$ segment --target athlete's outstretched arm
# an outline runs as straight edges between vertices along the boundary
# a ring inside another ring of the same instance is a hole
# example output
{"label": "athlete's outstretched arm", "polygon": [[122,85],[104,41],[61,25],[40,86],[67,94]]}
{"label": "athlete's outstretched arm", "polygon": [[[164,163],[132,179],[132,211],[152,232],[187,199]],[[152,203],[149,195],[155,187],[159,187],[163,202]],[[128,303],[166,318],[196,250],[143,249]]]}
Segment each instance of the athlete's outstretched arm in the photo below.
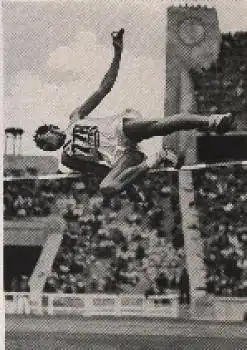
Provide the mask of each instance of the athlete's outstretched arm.
{"label": "athlete's outstretched arm", "polygon": [[[112,33],[113,44],[114,50],[114,56],[111,65],[109,69],[105,75],[98,89],[76,110],[77,118],[82,119],[92,112],[100,103],[104,98],[111,90],[116,80],[118,73],[122,54],[123,46],[123,37],[124,31],[122,28],[120,31]],[[71,118],[73,118],[73,114],[72,112]]]}

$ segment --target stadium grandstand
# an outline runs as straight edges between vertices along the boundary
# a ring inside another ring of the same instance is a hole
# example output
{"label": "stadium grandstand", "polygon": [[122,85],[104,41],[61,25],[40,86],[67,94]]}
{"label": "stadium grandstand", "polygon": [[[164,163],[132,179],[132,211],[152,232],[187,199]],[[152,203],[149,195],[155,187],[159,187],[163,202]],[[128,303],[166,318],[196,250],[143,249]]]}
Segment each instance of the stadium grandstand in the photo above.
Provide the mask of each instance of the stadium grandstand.
{"label": "stadium grandstand", "polygon": [[247,33],[243,32],[239,32],[234,34],[230,33],[222,35],[221,47],[219,56],[217,61],[210,69],[205,71],[201,74],[194,73],[193,78],[195,89],[195,94],[198,112],[202,114],[215,112],[220,113],[231,111],[236,113],[239,129],[244,130],[247,128],[246,121],[247,106],[246,77],[247,66],[246,65],[247,43]]}
{"label": "stadium grandstand", "polygon": [[[92,179],[82,190],[88,193],[83,209],[78,211],[76,201],[73,197],[73,189],[74,179],[51,180],[35,181],[31,180],[15,181],[4,181],[4,220],[25,220],[35,217],[45,217],[50,215],[54,209],[57,200],[66,197],[68,202],[62,216],[65,222],[64,234],[61,246],[55,259],[51,275],[47,277],[45,290],[64,290],[76,291],[77,277],[84,292],[109,290],[108,283],[112,284],[116,290],[122,291],[120,285],[125,285],[123,291],[144,293],[147,289],[158,291],[164,288],[178,287],[180,271],[184,263],[183,235],[181,225],[181,218],[178,199],[178,181],[172,172],[165,174],[156,172],[136,184],[131,203],[124,192],[120,197],[111,198],[110,203],[105,203],[100,196],[93,196],[98,190]],[[194,76],[198,109],[199,113],[222,113],[232,110],[238,113],[238,120],[243,131],[246,118],[247,103],[246,86],[246,74],[247,34],[243,33],[223,34],[220,55],[217,63],[198,77]],[[196,202],[199,206],[200,222],[210,213],[221,216],[222,224],[210,222],[211,230],[204,225],[202,231],[219,232],[219,226],[223,233],[224,247],[229,249],[232,244],[227,235],[230,227],[231,232],[242,247],[241,260],[238,265],[245,266],[246,222],[239,220],[241,213],[245,213],[246,170],[232,168],[224,170],[216,168],[208,171],[194,171],[194,178],[196,186]],[[5,175],[31,175],[55,173],[56,162],[46,157],[28,157],[12,155],[6,155],[4,161]],[[94,272],[89,272],[87,266],[92,266],[93,261],[101,275]],[[209,272],[208,288],[212,291],[212,276]],[[221,215],[224,211],[233,218],[229,221]],[[212,263],[209,248],[206,253],[208,262]],[[214,199],[219,197],[224,198],[217,204]],[[229,282],[236,286],[234,279]],[[49,168],[54,162],[53,171]],[[220,239],[213,235],[212,240]],[[232,182],[231,193],[228,188]],[[243,283],[247,276],[243,275]],[[218,206],[219,211],[213,209]],[[210,208],[210,199],[213,204]],[[242,286],[243,292],[247,289]],[[217,267],[219,261],[215,260]],[[237,276],[241,275],[239,269]],[[140,199],[143,194],[145,199]],[[152,275],[151,281],[148,275]],[[165,286],[160,289],[159,285]]]}
{"label": "stadium grandstand", "polygon": [[[174,180],[174,174],[165,174],[153,173],[134,186],[135,190],[130,197],[124,193],[119,197],[114,197],[105,202],[102,197],[97,191],[97,187],[88,191],[83,181],[77,179],[45,180],[36,181],[32,180],[10,181],[5,181],[5,198],[4,217],[6,221],[6,241],[10,228],[17,223],[23,222],[35,223],[39,220],[56,215],[58,220],[64,221],[63,238],[53,264],[53,269],[47,279],[44,291],[53,292],[63,291],[72,293],[80,290],[86,292],[109,292],[144,293],[151,289],[160,293],[169,287],[176,288],[179,282],[180,273],[184,262],[183,237],[181,230],[181,221],[177,198],[177,184]],[[13,281],[9,284],[16,287],[13,291],[24,291],[13,282],[22,277],[13,275]],[[139,196],[144,196],[141,202]]]}
{"label": "stadium grandstand", "polygon": [[[156,349],[160,348],[161,338],[169,331],[159,324],[161,317],[174,318],[187,322],[195,319],[208,322],[203,326],[199,323],[196,330],[191,328],[194,324],[186,323],[185,328],[200,338],[203,332],[213,334],[216,339],[221,331],[227,338],[231,332],[242,339],[247,325],[243,322],[247,318],[247,152],[240,148],[246,145],[247,115],[247,33],[240,32],[233,34],[223,34],[219,57],[216,63],[200,74],[193,72],[196,105],[199,114],[221,113],[232,112],[236,115],[237,131],[228,136],[220,136],[217,142],[223,145],[227,137],[233,137],[231,155],[227,154],[229,148],[222,147],[218,152],[209,146],[205,137],[216,140],[216,136],[196,135],[197,149],[192,152],[196,162],[180,169],[170,168],[165,163],[137,181],[130,189],[110,198],[104,198],[100,193],[97,178],[90,174],[81,176],[77,174],[69,176],[57,173],[57,163],[52,159],[52,172],[47,164],[51,164],[51,159],[44,157],[20,160],[21,155],[8,155],[4,160],[5,171],[4,188],[4,275],[6,298],[11,304],[17,293],[21,295],[42,295],[41,300],[46,306],[53,302],[52,311],[55,315],[77,314],[102,316],[109,315],[136,316],[141,305],[144,317],[150,315],[158,318],[156,331],[142,318],[143,327],[156,334]],[[135,336],[128,328],[129,335],[124,347],[115,347],[121,349],[132,349]],[[236,330],[225,328],[221,321],[234,322]],[[22,340],[28,347],[33,340],[31,336]],[[201,349],[200,344],[191,343],[188,348]],[[222,349],[233,349],[229,343],[222,343]],[[73,328],[80,329],[79,319],[75,319]],[[45,340],[52,346],[56,336]],[[169,329],[175,334],[175,326],[172,322]],[[140,349],[148,348],[139,339]],[[72,327],[72,320],[68,318],[68,327]],[[199,147],[204,140],[208,147]],[[112,344],[118,344],[117,340],[112,338]],[[95,311],[96,305],[99,311],[102,306],[102,313]],[[60,330],[64,327],[59,318]],[[163,348],[171,348],[167,342]],[[22,262],[18,265],[17,254]],[[105,346],[111,348],[105,339]],[[123,318],[123,328],[127,326]],[[88,305],[93,307],[88,312]]]}

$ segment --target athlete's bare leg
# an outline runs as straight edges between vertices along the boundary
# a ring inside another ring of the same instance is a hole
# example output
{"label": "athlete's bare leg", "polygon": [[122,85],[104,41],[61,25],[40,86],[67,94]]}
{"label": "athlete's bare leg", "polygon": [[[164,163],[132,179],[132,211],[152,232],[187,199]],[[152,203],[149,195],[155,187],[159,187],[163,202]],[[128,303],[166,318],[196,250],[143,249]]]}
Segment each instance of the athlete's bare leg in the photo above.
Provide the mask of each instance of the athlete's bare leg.
{"label": "athlete's bare leg", "polygon": [[[185,130],[197,129],[198,131],[224,133],[232,129],[233,119],[232,114],[221,115],[203,116],[186,114],[180,114],[158,121],[145,121],[128,118],[124,119],[123,124],[123,131],[127,138],[137,144],[143,140],[156,136],[165,136],[174,132]],[[111,193],[120,192],[130,184],[140,175],[149,170],[150,166],[147,161],[147,157],[135,148],[126,148],[121,157],[110,172],[102,182],[100,186],[102,192],[110,195]]]}
{"label": "athlete's bare leg", "polygon": [[199,116],[201,115],[189,114],[182,113],[177,115],[171,116],[158,121],[156,120],[147,120],[145,121],[125,118],[123,126],[123,130],[126,136],[130,139],[138,143],[143,140],[156,136],[165,136],[177,131],[198,129],[196,130],[201,131],[208,131],[220,133],[224,133],[230,130],[233,123],[233,118],[231,114],[225,115]]}

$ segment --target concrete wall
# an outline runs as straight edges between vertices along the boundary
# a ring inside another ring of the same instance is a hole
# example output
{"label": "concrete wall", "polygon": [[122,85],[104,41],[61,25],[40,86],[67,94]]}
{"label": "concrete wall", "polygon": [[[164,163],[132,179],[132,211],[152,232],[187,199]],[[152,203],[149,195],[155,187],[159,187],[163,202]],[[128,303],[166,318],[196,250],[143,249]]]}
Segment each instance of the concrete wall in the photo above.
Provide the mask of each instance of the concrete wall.
{"label": "concrete wall", "polygon": [[50,215],[50,216],[42,218],[17,219],[10,221],[4,221],[4,237],[3,239],[4,245],[29,246],[43,246],[46,240],[48,235],[55,233],[63,233],[63,222],[59,216],[54,215]]}
{"label": "concrete wall", "polygon": [[4,158],[4,172],[11,169],[18,169],[24,172],[25,175],[28,171],[28,168],[36,168],[38,172],[38,174],[44,174],[55,173],[58,169],[58,160],[56,157],[50,156],[21,156],[5,155]]}

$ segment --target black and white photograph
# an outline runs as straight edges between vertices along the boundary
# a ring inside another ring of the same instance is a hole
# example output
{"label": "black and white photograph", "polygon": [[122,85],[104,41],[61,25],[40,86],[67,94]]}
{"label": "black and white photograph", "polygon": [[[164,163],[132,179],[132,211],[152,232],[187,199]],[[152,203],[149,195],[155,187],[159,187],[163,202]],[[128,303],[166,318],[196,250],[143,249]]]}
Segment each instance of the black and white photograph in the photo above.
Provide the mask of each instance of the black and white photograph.
{"label": "black and white photograph", "polygon": [[247,347],[247,0],[136,0],[6,1],[1,1],[2,76],[2,154],[3,164],[2,183],[3,257],[4,347],[9,350],[39,350],[52,349],[81,350],[159,350],[241,350]]}

